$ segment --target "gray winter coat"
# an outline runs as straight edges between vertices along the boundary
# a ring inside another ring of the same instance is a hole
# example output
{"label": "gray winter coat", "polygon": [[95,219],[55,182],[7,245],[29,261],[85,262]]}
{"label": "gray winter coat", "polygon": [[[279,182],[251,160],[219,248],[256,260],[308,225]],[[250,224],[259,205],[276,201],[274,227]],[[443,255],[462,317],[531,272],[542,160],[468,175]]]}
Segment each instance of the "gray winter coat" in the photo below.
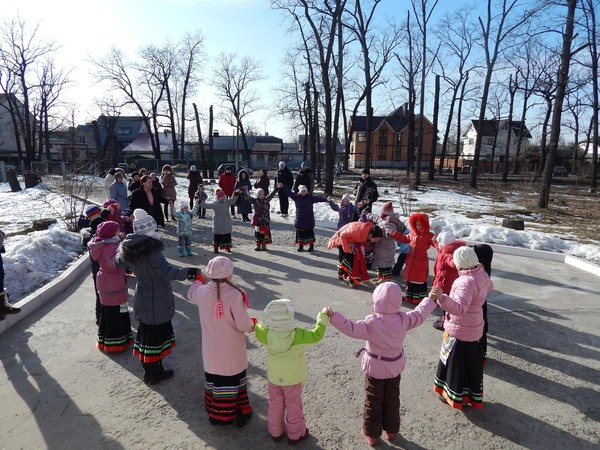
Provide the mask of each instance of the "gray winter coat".
{"label": "gray winter coat", "polygon": [[230,206],[236,203],[238,196],[233,194],[233,196],[220,201],[215,199],[213,202],[207,202],[205,201],[200,203],[200,207],[207,209],[211,209],[215,211],[213,219],[213,234],[218,234],[220,235],[232,233],[232,223],[230,215]]}
{"label": "gray winter coat", "polygon": [[177,280],[182,281],[187,278],[188,268],[179,268],[170,264],[163,255],[164,244],[160,241],[141,234],[129,234],[120,244],[115,261],[115,266],[125,268],[129,267],[135,275],[137,280],[134,297],[134,316],[139,322],[149,325],[156,325],[166,323],[173,318],[175,310],[175,304],[173,292],[171,286],[171,281]]}

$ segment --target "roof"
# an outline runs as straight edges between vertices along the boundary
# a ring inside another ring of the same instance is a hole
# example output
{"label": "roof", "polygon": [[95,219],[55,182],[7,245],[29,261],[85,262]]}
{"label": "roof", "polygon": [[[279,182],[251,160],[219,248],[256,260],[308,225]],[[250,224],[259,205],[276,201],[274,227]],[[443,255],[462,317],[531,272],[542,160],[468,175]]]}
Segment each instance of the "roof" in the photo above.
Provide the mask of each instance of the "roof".
{"label": "roof", "polygon": [[[231,151],[236,149],[236,139],[238,140],[237,145],[237,150],[244,150],[244,143],[241,136],[213,136],[213,151]],[[277,144],[281,146],[283,140],[274,136],[265,136],[247,135],[246,139],[249,149],[253,149],[256,144]]]}
{"label": "roof", "polygon": [[[148,133],[140,133],[137,138],[122,150],[125,153],[153,153],[152,146],[150,137]],[[173,149],[173,143],[171,133],[159,132],[158,135],[161,153],[172,153]],[[184,151],[188,151],[187,144]]]}
{"label": "roof", "polygon": [[252,154],[273,154],[277,155],[281,152],[282,148],[282,143],[256,143],[252,148]]}
{"label": "roof", "polygon": [[[378,129],[382,124],[387,123],[392,130],[396,133],[401,133],[408,125],[408,116],[405,112],[407,107],[400,107],[387,116],[372,116],[371,129],[374,131]],[[354,132],[366,131],[366,116],[352,116],[352,128]],[[420,114],[415,114],[415,121],[419,119]],[[427,120],[426,116],[424,120]]]}
{"label": "roof", "polygon": [[[482,136],[495,136],[498,129],[502,129],[502,127],[508,123],[508,119],[492,120],[484,120],[481,125],[479,120],[472,119],[471,122],[473,127],[476,131],[478,133],[482,132]],[[523,137],[527,138],[531,138],[532,136],[523,121],[517,121],[513,120],[511,123],[511,127],[516,137],[518,137],[521,128],[521,124],[523,124]],[[465,136],[466,132],[462,135]]]}

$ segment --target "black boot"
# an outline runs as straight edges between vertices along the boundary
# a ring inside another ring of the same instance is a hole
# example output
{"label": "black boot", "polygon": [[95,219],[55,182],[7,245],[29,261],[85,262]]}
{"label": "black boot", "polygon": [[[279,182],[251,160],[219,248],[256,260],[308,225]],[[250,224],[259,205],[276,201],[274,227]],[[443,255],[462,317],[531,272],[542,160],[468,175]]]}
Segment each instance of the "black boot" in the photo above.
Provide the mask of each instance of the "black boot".
{"label": "black boot", "polygon": [[300,245],[297,250],[299,252],[303,252],[304,250],[304,249],[303,245]]}
{"label": "black boot", "polygon": [[311,243],[309,246],[308,250],[306,251],[311,252],[314,250],[314,244]]}
{"label": "black boot", "polygon": [[160,362],[148,364],[151,366],[150,371],[148,378],[145,382],[150,385],[154,385],[170,378],[174,375],[174,371],[169,369],[169,370],[164,369],[163,365],[161,360]]}
{"label": "black boot", "polygon": [[0,315],[12,314],[16,314],[20,312],[22,308],[18,308],[11,305],[8,301],[8,295],[6,290],[5,290],[0,293]]}

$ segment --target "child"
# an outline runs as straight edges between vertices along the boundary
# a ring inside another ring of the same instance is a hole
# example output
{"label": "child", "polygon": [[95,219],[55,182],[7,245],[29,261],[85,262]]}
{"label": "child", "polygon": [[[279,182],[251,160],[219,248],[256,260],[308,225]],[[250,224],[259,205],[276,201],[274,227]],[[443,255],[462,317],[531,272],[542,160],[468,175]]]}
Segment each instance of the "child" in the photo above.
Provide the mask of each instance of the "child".
{"label": "child", "polygon": [[125,235],[133,232],[133,211],[130,209],[123,209],[121,215],[121,219],[123,226],[123,231]]}
{"label": "child", "polygon": [[369,445],[374,446],[378,444],[378,440],[383,431],[387,440],[391,442],[399,431],[400,421],[399,412],[400,402],[399,398],[400,380],[406,361],[403,349],[405,336],[408,331],[421,325],[437,305],[429,297],[413,310],[405,313],[400,310],[402,294],[400,286],[392,282],[384,282],[373,291],[372,306],[373,314],[367,315],[364,320],[353,321],[327,307],[327,313],[330,318],[330,323],[341,332],[351,337],[366,340],[365,348],[359,349],[357,356],[362,355],[362,370],[365,374],[365,404],[363,418],[362,434]]}
{"label": "child", "polygon": [[[437,286],[441,287],[444,294],[449,294],[453,283],[459,275],[458,270],[455,266],[453,260],[453,253],[458,248],[467,245],[465,241],[455,239],[451,232],[440,232],[436,238],[438,245],[438,253],[434,265],[434,275],[433,286]],[[443,316],[431,325],[436,329],[443,331],[444,315]]]}
{"label": "child", "polygon": [[358,210],[350,201],[350,195],[346,192],[342,197],[341,201],[339,205],[334,202],[330,200],[329,204],[332,210],[339,212],[339,219],[337,223],[337,230],[348,223],[355,221],[358,214]]}
{"label": "child", "polygon": [[314,232],[315,221],[314,217],[313,204],[319,202],[329,202],[330,198],[315,196],[309,193],[307,187],[303,185],[298,186],[298,193],[294,192],[281,182],[276,186],[295,202],[296,210],[294,223],[296,230],[296,244],[298,246],[297,252],[304,252],[304,245],[309,245],[308,252],[314,251],[314,244],[316,240]]}
{"label": "child", "polygon": [[[479,260],[487,274],[491,277],[491,265],[493,257],[493,248],[487,244],[477,244],[473,246]],[[482,307],[484,322],[484,328],[483,335],[481,339],[483,355],[483,364],[487,364],[487,336],[488,330],[487,307],[487,298]]]}
{"label": "child", "polygon": [[399,241],[405,243],[410,243],[410,252],[406,259],[406,267],[404,271],[403,277],[406,282],[406,292],[403,300],[418,305],[427,294],[427,283],[429,267],[429,261],[427,252],[429,247],[433,246],[437,248],[437,242],[434,241],[434,236],[429,227],[429,217],[423,213],[413,213],[409,219],[409,225],[412,232],[408,235],[403,235],[399,230],[389,235]]}
{"label": "child", "polygon": [[121,213],[121,206],[117,200],[113,199],[109,199],[103,203],[102,208],[101,216],[107,221],[113,221],[118,223],[121,231],[123,231],[123,227]]}
{"label": "child", "polygon": [[109,353],[120,353],[133,343],[130,319],[127,302],[129,298],[126,274],[124,269],[116,267],[114,262],[120,241],[119,237],[120,227],[118,223],[113,221],[106,221],[99,224],[95,235],[88,244],[90,257],[100,265],[96,277],[96,287],[101,303],[97,342],[97,346],[101,351]]}
{"label": "child", "polygon": [[365,253],[364,247],[370,243],[374,243],[380,240],[383,234],[382,230],[372,222],[368,221],[366,222],[352,222],[343,226],[330,238],[327,248],[331,249],[337,246],[339,251],[338,279],[345,282],[349,286],[356,289],[363,281],[368,280],[368,274],[366,266]]}
{"label": "child", "polygon": [[275,442],[280,442],[287,431],[288,443],[293,445],[307,439],[310,433],[306,426],[302,406],[302,383],[308,379],[308,368],[304,348],[309,345],[319,342],[324,336],[328,320],[326,307],[318,314],[315,328],[311,331],[297,327],[297,323],[294,319],[294,311],[290,300],[284,299],[271,301],[264,310],[264,323],[258,323],[255,328],[255,333],[258,341],[267,346],[268,355],[267,366],[268,390],[269,394],[267,423],[269,433]]}
{"label": "child", "polygon": [[371,214],[367,215],[368,219],[377,224],[384,232],[383,236],[381,240],[373,244],[373,257],[372,264],[377,268],[377,278],[372,280],[374,284],[378,284],[392,277],[392,271],[395,261],[396,243],[394,239],[388,236],[388,233],[392,233],[398,230],[404,231],[405,226],[394,211],[392,202],[388,201],[381,207],[379,215]]}
{"label": "child", "polygon": [[174,296],[170,281],[194,280],[200,272],[198,268],[179,268],[169,264],[162,252],[164,247],[155,219],[142,209],[135,209],[133,223],[134,233],[127,235],[120,245],[115,262],[116,268],[127,267],[131,268],[137,279],[134,298],[134,316],[139,323],[134,344],[134,354],[141,362],[145,372],[143,379],[145,383],[152,385],[171,378],[175,372],[163,368],[162,360],[170,354],[176,343],[171,320],[175,314]]}
{"label": "child", "polygon": [[447,312],[444,327],[445,331],[433,388],[451,407],[462,410],[462,404],[471,404],[473,408],[479,410],[483,408],[483,352],[481,343],[484,327],[483,312],[482,308],[487,296],[493,289],[493,285],[489,277],[479,262],[475,251],[471,248],[464,246],[457,249],[453,255],[453,261],[459,272],[459,276],[453,284],[449,295],[443,293],[441,287],[434,285],[429,296],[437,301],[439,306]]}
{"label": "child", "polygon": [[245,334],[253,331],[255,322],[248,314],[249,303],[246,293],[232,282],[234,265],[230,260],[223,256],[217,256],[208,262],[205,273],[210,280],[205,286],[200,279],[194,282],[188,292],[188,300],[198,306],[202,336],[202,357],[205,374],[205,384],[204,401],[211,425],[226,425],[235,422],[237,427],[243,427],[251,417],[252,411],[247,392],[246,370],[248,363]]}
{"label": "child", "polygon": [[[194,195],[194,200],[196,204],[199,203],[206,201],[208,199],[208,195],[205,191],[204,188],[204,184],[200,183],[198,186],[196,193]],[[204,208],[200,208],[198,213],[198,217],[204,219],[206,216],[206,209]]]}
{"label": "child", "polygon": [[197,212],[199,208],[199,204],[196,204],[192,211],[189,211],[189,204],[185,201],[179,201],[180,210],[176,212],[172,206],[171,216],[177,221],[178,247],[178,252],[180,257],[184,257],[184,245],[188,256],[193,256],[191,245],[191,237],[193,229],[193,217]]}
{"label": "child", "polygon": [[265,197],[265,193],[262,188],[257,188],[257,198],[255,199],[247,195],[242,194],[244,198],[253,205],[255,213],[252,220],[252,224],[255,228],[255,238],[256,246],[255,251],[267,251],[266,245],[272,244],[270,229],[270,202],[278,190],[277,188]]}
{"label": "child", "polygon": [[[238,179],[235,184],[234,189],[244,194],[248,194],[252,187],[251,181],[248,176],[248,172],[244,169],[241,169],[238,174]],[[237,210],[240,215],[242,215],[242,221],[247,222],[251,222],[248,215],[252,210],[252,205],[243,196],[239,196],[237,203]]]}
{"label": "child", "polygon": [[200,202],[200,207],[214,210],[213,223],[213,247],[214,253],[218,253],[220,248],[231,254],[232,240],[231,236],[232,228],[232,222],[229,213],[229,208],[233,206],[237,200],[239,193],[234,193],[232,197],[228,198],[220,187],[215,188],[215,201],[211,202],[203,201]]}

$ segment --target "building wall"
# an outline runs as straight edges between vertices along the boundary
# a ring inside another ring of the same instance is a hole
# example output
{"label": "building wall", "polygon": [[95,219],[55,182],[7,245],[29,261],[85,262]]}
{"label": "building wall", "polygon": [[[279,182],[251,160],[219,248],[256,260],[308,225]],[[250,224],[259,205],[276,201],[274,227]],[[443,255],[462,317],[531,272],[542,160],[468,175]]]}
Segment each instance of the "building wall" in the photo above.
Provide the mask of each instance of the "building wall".
{"label": "building wall", "polygon": [[[463,138],[463,151],[464,158],[473,158],[475,150],[475,143],[477,135],[476,131],[472,123]],[[496,139],[496,143],[494,159],[497,161],[502,160],[505,155],[505,150],[507,135],[507,130],[500,130]],[[480,157],[487,157],[491,158],[493,148],[494,136],[484,136],[483,139],[480,153]],[[516,154],[517,142],[517,138],[514,132],[512,132],[509,150],[509,156],[513,158]],[[525,137],[522,141],[522,148],[526,148],[529,144],[529,139]]]}

